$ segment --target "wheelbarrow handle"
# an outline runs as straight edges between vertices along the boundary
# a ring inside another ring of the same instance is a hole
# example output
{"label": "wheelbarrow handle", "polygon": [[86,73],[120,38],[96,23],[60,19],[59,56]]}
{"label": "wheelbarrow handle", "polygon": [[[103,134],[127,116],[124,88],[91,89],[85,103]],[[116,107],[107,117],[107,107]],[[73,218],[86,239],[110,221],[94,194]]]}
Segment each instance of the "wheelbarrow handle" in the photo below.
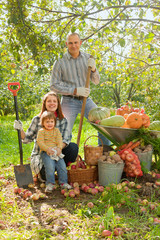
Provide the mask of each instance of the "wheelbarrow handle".
{"label": "wheelbarrow handle", "polygon": [[[8,88],[13,94],[13,96],[17,96],[17,92],[19,91],[20,87],[21,87],[19,82],[10,82],[12,83],[8,83]],[[19,87],[16,89],[11,89],[10,86],[15,86],[15,85]]]}

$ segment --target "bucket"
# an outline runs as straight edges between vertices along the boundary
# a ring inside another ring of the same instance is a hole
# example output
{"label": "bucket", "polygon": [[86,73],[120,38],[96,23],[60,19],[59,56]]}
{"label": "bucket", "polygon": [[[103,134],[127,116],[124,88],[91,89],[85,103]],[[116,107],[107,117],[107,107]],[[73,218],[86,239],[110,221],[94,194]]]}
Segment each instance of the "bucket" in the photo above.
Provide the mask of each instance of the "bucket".
{"label": "bucket", "polygon": [[105,162],[101,160],[98,160],[98,172],[99,180],[99,184],[103,186],[106,186],[113,183],[116,184],[118,184],[120,182],[122,175],[124,167],[124,163],[119,163],[113,164]]}
{"label": "bucket", "polygon": [[136,154],[138,157],[140,161],[142,168],[143,171],[146,172],[150,171],[151,169],[152,157],[153,151],[146,151],[148,152],[136,153]]}

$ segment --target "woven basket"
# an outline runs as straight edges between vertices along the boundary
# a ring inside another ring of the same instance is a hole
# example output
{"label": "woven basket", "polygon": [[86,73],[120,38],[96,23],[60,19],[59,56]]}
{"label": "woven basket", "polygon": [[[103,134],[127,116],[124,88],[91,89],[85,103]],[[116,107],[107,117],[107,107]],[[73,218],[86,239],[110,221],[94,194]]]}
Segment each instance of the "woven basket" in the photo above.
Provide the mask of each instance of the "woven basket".
{"label": "woven basket", "polygon": [[74,169],[68,170],[68,182],[71,183],[78,182],[80,186],[81,185],[84,183],[89,184],[87,183],[93,182],[98,180],[98,167],[96,166],[89,168],[86,169],[78,168],[78,165],[79,159],[82,160],[81,156],[78,156],[76,162],[77,160],[76,169]]}
{"label": "woven basket", "polygon": [[[85,161],[87,164],[88,165],[95,166],[93,165],[98,165],[98,159],[101,158],[99,157],[103,155],[103,141],[98,136],[94,135],[93,135],[89,137],[85,140],[84,145],[84,157]],[[95,146],[89,146],[85,145],[88,139],[92,137],[98,137],[100,140],[102,144],[102,146],[98,146],[94,147]]]}

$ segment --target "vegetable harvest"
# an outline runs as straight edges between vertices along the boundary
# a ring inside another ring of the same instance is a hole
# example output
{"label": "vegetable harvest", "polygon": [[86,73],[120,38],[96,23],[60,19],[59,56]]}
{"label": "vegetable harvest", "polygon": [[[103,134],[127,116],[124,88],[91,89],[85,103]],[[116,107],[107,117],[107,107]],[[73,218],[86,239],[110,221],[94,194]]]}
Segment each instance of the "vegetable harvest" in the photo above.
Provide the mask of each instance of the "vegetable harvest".
{"label": "vegetable harvest", "polygon": [[120,155],[121,159],[125,161],[125,163],[124,172],[125,172],[127,177],[138,177],[143,176],[143,171],[142,173],[140,162],[137,155],[129,148],[128,149],[124,149],[117,153]]}

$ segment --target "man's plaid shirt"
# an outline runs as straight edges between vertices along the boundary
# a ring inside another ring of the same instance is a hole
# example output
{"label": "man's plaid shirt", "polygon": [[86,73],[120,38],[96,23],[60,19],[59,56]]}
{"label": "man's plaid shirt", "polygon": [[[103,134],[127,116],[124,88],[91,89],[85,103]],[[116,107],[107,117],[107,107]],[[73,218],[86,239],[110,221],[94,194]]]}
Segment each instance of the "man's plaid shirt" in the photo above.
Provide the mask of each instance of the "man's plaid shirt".
{"label": "man's plaid shirt", "polygon": [[[26,133],[23,143],[29,143],[34,141],[34,145],[33,150],[31,156],[31,166],[33,171],[37,174],[39,173],[43,165],[42,160],[40,157],[40,150],[37,143],[36,138],[37,138],[37,134],[39,130],[42,126],[40,124],[40,118],[41,117],[37,116],[33,118],[31,123]],[[71,139],[71,135],[68,130],[68,123],[66,118],[63,118],[61,121],[57,116],[56,125],[56,126],[60,131],[62,135],[63,142],[67,144],[67,145],[70,143]]]}

